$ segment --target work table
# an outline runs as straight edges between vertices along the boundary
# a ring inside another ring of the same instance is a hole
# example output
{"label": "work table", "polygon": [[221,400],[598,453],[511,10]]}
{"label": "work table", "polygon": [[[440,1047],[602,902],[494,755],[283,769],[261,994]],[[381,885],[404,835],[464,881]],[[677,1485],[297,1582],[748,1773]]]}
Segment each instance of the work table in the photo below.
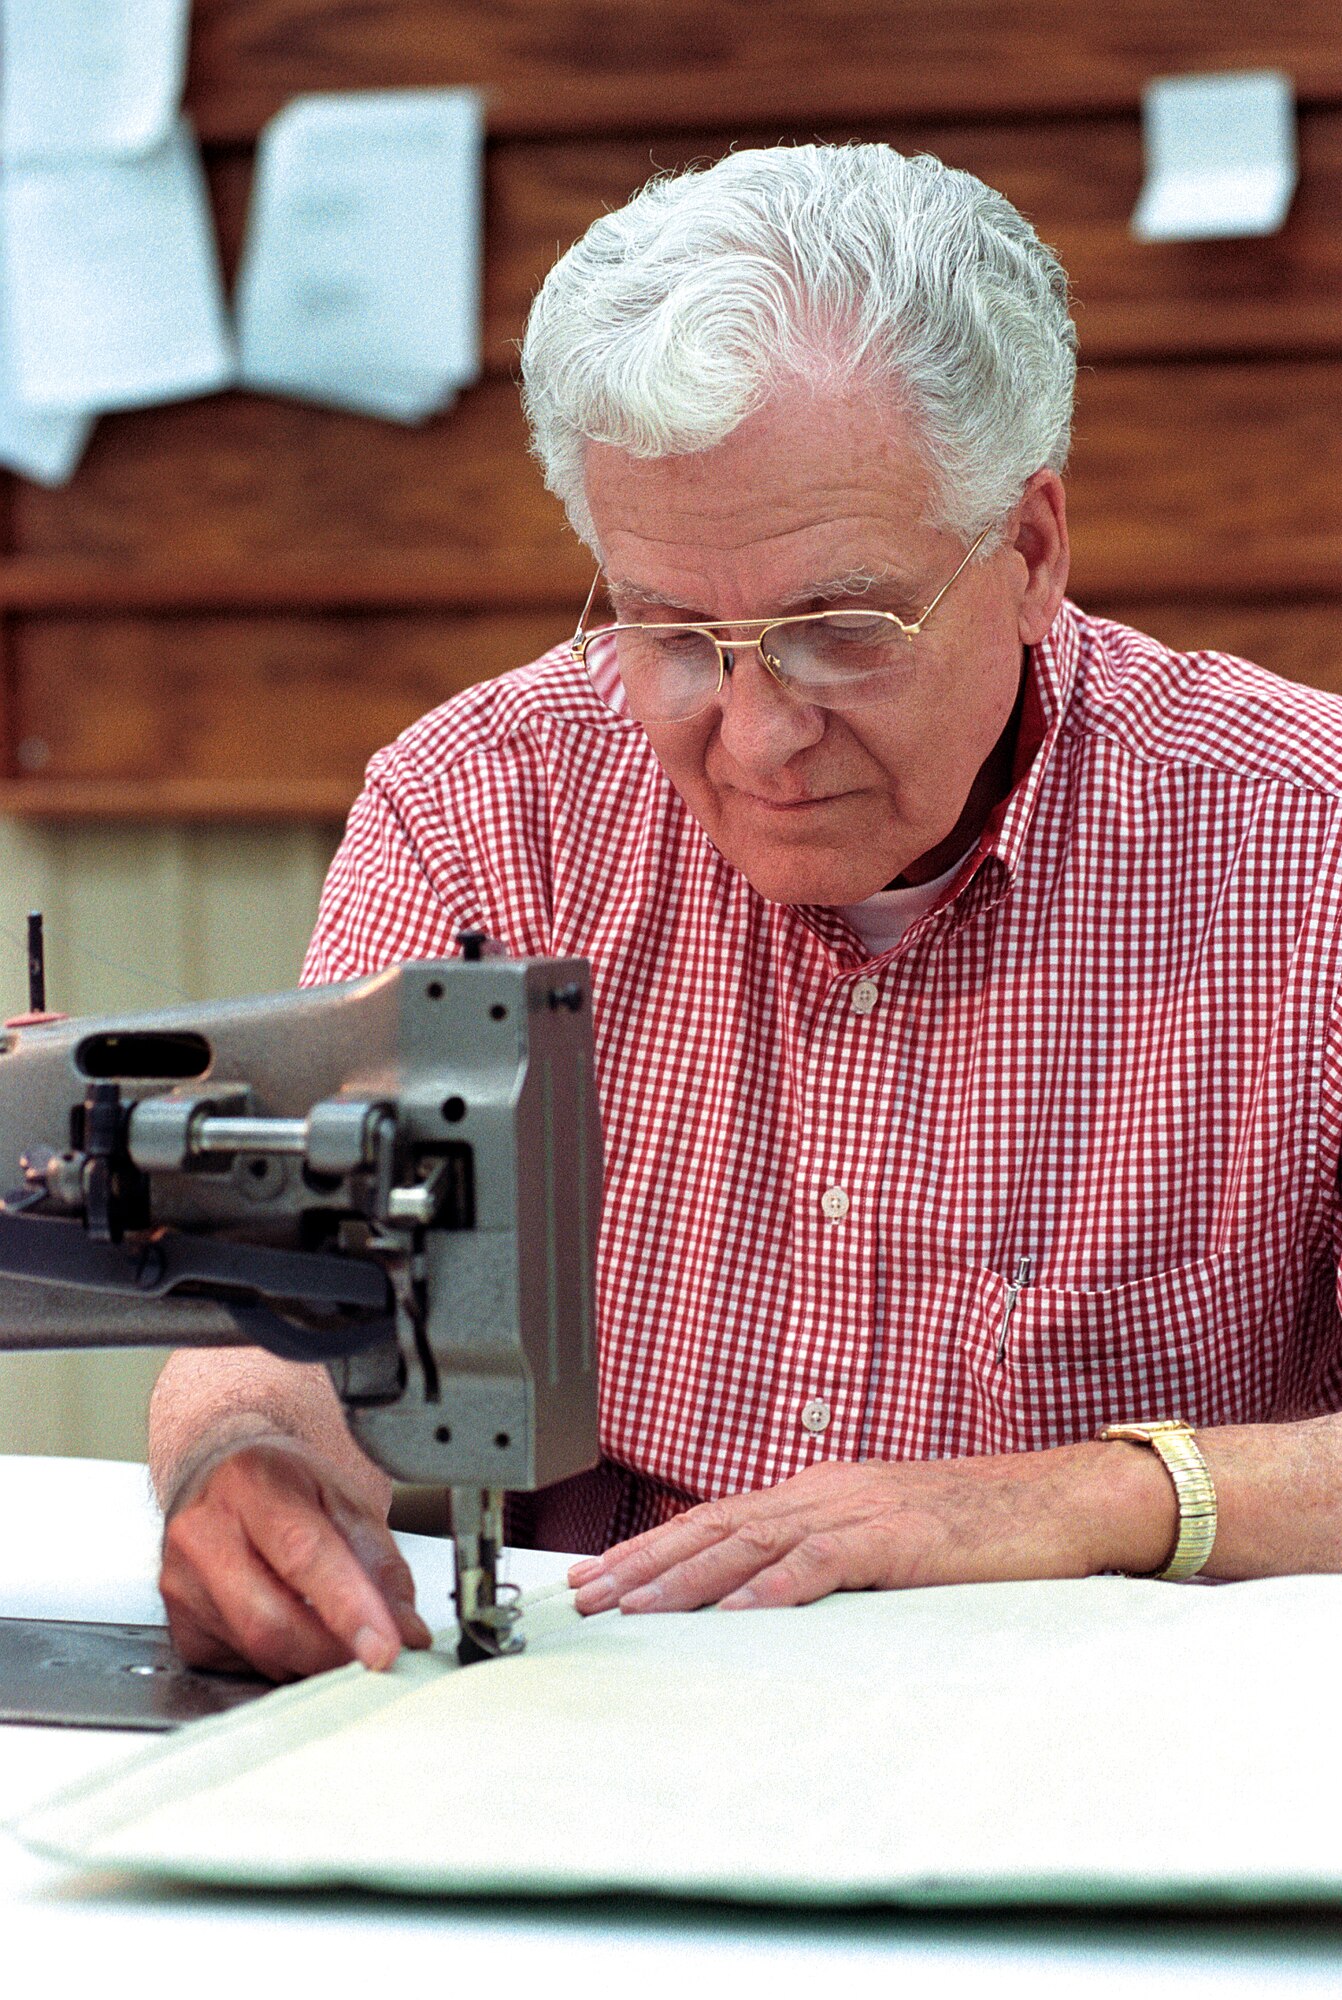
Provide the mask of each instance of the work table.
{"label": "work table", "polygon": [[[359,1894],[255,1894],[210,1892],[76,1873],[37,1859],[0,1832],[0,1918],[7,1966],[43,1967],[43,1984],[57,1989],[157,1966],[164,1980],[187,1979],[193,1994],[236,1993],[244,1980],[278,1993],[292,1980],[310,1991],[412,1991],[422,1979],[469,1994],[506,1982],[509,1990],[737,1992],[745,1976],[754,1990],[812,1995],[821,1981],[891,1975],[912,1995],[960,1994],[974,1981],[990,1979],[995,2000],[1089,1992],[1154,2000],[1335,1991],[1342,1974],[1342,1916],[1204,1916],[774,1912],[610,1898],[581,1902],[400,1899]],[[159,1523],[144,1467],[97,1461],[0,1457],[0,1615],[162,1623],[155,1583]],[[0,1729],[0,1822],[58,1787],[141,1751],[144,1735],[98,1730],[10,1726]],[[446,1618],[451,1557],[447,1543],[409,1534],[399,1538],[431,1622]],[[511,1577],[527,1587],[562,1575],[565,1558],[519,1550],[510,1556]],[[1103,1811],[1104,1774],[1097,1774],[1096,1810]]]}

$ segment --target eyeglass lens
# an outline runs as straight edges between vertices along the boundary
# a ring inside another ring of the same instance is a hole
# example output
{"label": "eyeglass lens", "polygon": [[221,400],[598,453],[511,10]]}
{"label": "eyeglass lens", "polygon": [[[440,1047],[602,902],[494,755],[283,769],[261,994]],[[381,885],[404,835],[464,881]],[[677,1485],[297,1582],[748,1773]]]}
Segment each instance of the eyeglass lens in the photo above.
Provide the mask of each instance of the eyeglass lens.
{"label": "eyeglass lens", "polygon": [[[911,664],[912,642],[891,620],[860,613],[833,613],[788,622],[765,629],[762,648],[776,678],[804,701],[818,705],[856,705],[892,699]],[[720,672],[718,651],[710,637],[693,629],[670,626],[663,628],[615,628],[616,659],[631,713],[644,720],[683,720],[703,709],[717,694]],[[729,659],[757,649],[754,636],[732,646],[723,641]]]}

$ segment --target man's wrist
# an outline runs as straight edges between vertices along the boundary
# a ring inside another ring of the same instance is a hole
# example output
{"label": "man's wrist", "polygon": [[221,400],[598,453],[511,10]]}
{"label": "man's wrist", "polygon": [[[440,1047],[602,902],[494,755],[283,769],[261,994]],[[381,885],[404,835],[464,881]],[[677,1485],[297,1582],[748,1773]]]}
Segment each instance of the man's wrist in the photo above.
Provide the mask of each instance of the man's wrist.
{"label": "man's wrist", "polygon": [[1090,1566],[1092,1574],[1110,1570],[1136,1575],[1156,1573],[1167,1563],[1179,1533],[1179,1505],[1171,1477],[1156,1452],[1140,1447],[1098,1442],[1084,1446],[1088,1479],[1087,1505],[1092,1551]]}
{"label": "man's wrist", "polygon": [[195,1494],[218,1465],[238,1451],[262,1443],[304,1450],[304,1442],[267,1411],[255,1410],[230,1413],[209,1428],[158,1484],[158,1499],[166,1524]]}

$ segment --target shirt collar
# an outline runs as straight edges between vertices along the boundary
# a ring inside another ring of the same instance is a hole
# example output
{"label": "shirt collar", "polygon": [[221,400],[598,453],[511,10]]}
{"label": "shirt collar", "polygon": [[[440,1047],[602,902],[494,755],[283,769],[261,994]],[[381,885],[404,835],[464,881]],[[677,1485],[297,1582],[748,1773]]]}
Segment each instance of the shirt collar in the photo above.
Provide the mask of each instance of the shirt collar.
{"label": "shirt collar", "polygon": [[[1054,766],[1056,748],[1075,687],[1081,654],[1081,614],[1065,600],[1048,634],[1027,652],[1023,701],[1014,757],[1011,789],[993,811],[964,862],[920,923],[953,903],[960,906],[963,918],[994,905],[1009,893],[1023,860],[1034,816]],[[794,912],[821,942],[848,960],[865,962],[868,955],[860,938],[837,907],[797,905]]]}
{"label": "shirt collar", "polygon": [[1053,764],[1054,755],[1075,686],[1080,658],[1080,616],[1072,604],[1064,602],[1048,634],[1028,652],[1024,704],[1017,739],[1012,788],[989,817],[969,860],[980,863],[992,856],[1000,862],[1009,880],[1013,879],[1022,861],[1030,826]]}

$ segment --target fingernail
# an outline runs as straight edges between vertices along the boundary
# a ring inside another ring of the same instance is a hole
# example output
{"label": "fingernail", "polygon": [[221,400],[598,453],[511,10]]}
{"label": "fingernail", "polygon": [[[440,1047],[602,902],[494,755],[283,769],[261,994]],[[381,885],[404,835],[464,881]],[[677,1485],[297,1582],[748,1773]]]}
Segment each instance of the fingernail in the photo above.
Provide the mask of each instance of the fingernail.
{"label": "fingernail", "polygon": [[384,1635],[369,1625],[364,1625],[356,1632],[353,1643],[353,1650],[356,1657],[364,1666],[374,1671],[384,1670],[394,1662],[397,1649]]}
{"label": "fingernail", "polygon": [[753,1588],[748,1585],[741,1587],[719,1602],[719,1608],[725,1610],[742,1610],[757,1607],[759,1600]]}
{"label": "fingernail", "polygon": [[603,1566],[600,1558],[589,1558],[572,1565],[567,1574],[567,1581],[570,1587],[576,1589],[591,1581],[601,1574]]}
{"label": "fingernail", "polygon": [[659,1582],[653,1582],[625,1595],[622,1599],[620,1607],[622,1611],[637,1612],[655,1609],[664,1597],[663,1585]]}
{"label": "fingernail", "polygon": [[402,1636],[406,1643],[418,1647],[428,1647],[432,1642],[432,1633],[425,1620],[411,1606],[398,1606],[397,1617]]}
{"label": "fingernail", "polygon": [[614,1578],[608,1575],[600,1575],[590,1584],[579,1590],[577,1601],[578,1609],[583,1612],[595,1611],[606,1607],[613,1601],[617,1593],[617,1586]]}

